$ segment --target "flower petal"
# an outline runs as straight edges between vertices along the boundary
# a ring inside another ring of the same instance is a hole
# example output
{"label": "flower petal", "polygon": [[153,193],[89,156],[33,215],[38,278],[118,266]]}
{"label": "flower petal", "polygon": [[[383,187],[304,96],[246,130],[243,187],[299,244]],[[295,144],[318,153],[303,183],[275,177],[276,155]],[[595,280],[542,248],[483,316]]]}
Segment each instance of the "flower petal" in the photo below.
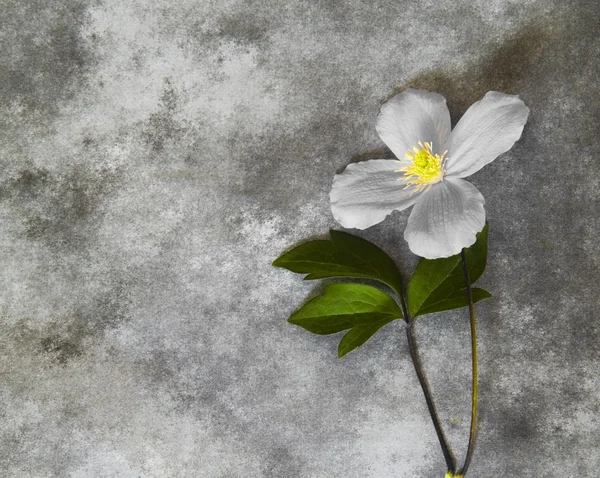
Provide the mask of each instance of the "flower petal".
{"label": "flower petal", "polygon": [[509,95],[492,91],[485,94],[483,99],[473,104],[462,117],[450,135],[446,147],[448,151],[448,157],[446,165],[446,176],[464,178],[474,173],[495,159],[501,154],[509,150],[520,137],[528,117],[529,109],[517,95]]}
{"label": "flower petal", "polygon": [[445,98],[439,94],[417,89],[408,89],[393,97],[383,105],[377,120],[376,129],[380,137],[392,151],[398,159],[402,160],[408,150],[416,146],[419,141],[433,143],[433,153],[442,153],[451,128],[450,117]]}
{"label": "flower petal", "polygon": [[349,164],[343,172],[335,175],[330,196],[331,205],[333,216],[343,227],[350,228],[365,229],[382,221],[394,210],[401,210],[411,206],[416,202],[420,194],[414,191],[414,188],[404,188],[405,184],[398,180],[402,174],[394,171],[401,167],[396,160],[378,159]]}
{"label": "flower petal", "polygon": [[435,184],[427,191],[421,195],[410,215],[404,235],[412,252],[422,257],[431,259],[447,257],[460,253],[461,249],[470,246],[475,243],[477,233],[483,229],[485,222],[484,198],[475,186],[464,180],[457,178],[445,178],[440,182]]}

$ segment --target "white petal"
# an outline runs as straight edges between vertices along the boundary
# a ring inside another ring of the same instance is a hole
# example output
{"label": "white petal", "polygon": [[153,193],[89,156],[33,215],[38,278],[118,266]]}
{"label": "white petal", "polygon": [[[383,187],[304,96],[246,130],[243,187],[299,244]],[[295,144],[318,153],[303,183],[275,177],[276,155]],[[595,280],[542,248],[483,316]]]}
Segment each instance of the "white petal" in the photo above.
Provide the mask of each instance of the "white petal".
{"label": "white petal", "polygon": [[330,196],[331,205],[333,216],[343,227],[365,229],[384,220],[393,210],[402,210],[414,204],[419,195],[413,188],[404,189],[405,183],[397,180],[403,175],[395,171],[401,166],[396,160],[379,159],[349,164],[343,173],[335,175]]}
{"label": "white petal", "polygon": [[446,176],[462,178],[471,175],[495,159],[501,154],[509,150],[521,135],[528,116],[529,110],[517,95],[509,95],[491,91],[486,94],[483,99],[473,104],[460,120],[451,134],[446,145],[448,152],[446,166]]}
{"label": "white petal", "polygon": [[376,129],[380,137],[392,151],[398,159],[402,160],[408,150],[413,148],[420,141],[433,143],[433,152],[441,155],[451,128],[450,117],[445,98],[439,94],[417,89],[408,89],[392,98],[383,105],[377,120]]}
{"label": "white petal", "polygon": [[482,230],[485,224],[484,198],[474,185],[464,180],[456,178],[445,178],[442,182],[436,183],[427,191],[421,194],[410,215],[404,235],[412,252],[422,257],[432,259],[451,256],[460,253],[462,248],[471,246],[476,241],[476,234]]}

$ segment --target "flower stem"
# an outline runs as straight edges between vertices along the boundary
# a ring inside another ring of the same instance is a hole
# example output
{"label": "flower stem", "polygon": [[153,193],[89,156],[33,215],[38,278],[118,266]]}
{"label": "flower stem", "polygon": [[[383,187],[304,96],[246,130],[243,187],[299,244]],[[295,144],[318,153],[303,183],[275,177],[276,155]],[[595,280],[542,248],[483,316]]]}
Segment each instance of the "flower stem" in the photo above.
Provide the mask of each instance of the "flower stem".
{"label": "flower stem", "polygon": [[400,299],[406,324],[406,332],[412,361],[420,384],[424,394],[430,416],[432,420],[446,463],[449,472],[454,473],[456,468],[455,459],[449,447],[441,426],[440,422],[423,369],[419,355],[413,328],[414,320],[409,315],[403,295],[400,295]]}
{"label": "flower stem", "polygon": [[466,287],[467,298],[469,306],[471,334],[472,362],[472,407],[470,433],[467,452],[464,463],[459,473],[460,476],[465,476],[474,452],[476,435],[477,421],[478,380],[477,340],[476,323],[476,318],[469,275],[465,252],[465,248],[461,252],[461,256]]}

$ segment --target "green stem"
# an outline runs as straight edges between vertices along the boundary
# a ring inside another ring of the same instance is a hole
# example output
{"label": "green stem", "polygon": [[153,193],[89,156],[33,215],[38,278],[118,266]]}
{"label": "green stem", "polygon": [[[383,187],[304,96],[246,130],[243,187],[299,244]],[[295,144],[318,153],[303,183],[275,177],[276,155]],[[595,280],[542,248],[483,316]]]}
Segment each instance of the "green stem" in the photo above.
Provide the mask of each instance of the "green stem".
{"label": "green stem", "polygon": [[471,461],[475,446],[477,423],[478,380],[477,338],[476,325],[476,318],[469,275],[465,252],[465,248],[461,252],[461,256],[466,287],[467,299],[469,304],[471,335],[472,361],[472,407],[470,431],[468,447],[464,463],[458,475],[465,476]]}
{"label": "green stem", "polygon": [[434,426],[434,428],[444,455],[448,471],[454,473],[456,468],[455,459],[449,447],[446,439],[444,435],[427,380],[425,376],[419,355],[413,328],[414,320],[409,316],[404,296],[400,294],[399,296],[406,324],[406,332],[412,361],[420,384],[424,394],[428,410]]}

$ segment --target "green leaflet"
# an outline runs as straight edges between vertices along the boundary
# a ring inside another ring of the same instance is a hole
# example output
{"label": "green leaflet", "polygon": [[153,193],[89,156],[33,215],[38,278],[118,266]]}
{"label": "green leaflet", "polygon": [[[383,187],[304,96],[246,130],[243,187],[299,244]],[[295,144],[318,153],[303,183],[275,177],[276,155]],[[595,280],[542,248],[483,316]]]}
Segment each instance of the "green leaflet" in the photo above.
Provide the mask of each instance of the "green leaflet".
{"label": "green leaflet", "polygon": [[381,321],[368,325],[357,325],[346,333],[340,342],[338,349],[338,358],[341,358],[348,353],[364,344],[367,341],[381,328],[395,319],[382,319]]}
{"label": "green leaflet", "polygon": [[[432,302],[427,306],[420,309],[419,315],[423,315],[443,311],[469,306],[466,293],[466,289],[457,289],[444,299],[443,299],[438,302]],[[481,288],[472,288],[472,295],[473,303],[492,297],[492,295],[487,291]]]}
{"label": "green leaflet", "polygon": [[362,345],[383,326],[397,319],[402,319],[402,313],[395,300],[385,293],[371,286],[360,284],[330,284],[325,289],[324,294],[309,301],[288,319],[290,323],[301,326],[310,332],[321,335],[332,334],[350,329],[343,337],[338,348],[338,357],[342,357],[351,351]]}
{"label": "green leaflet", "polygon": [[[460,254],[447,258],[430,260],[422,259],[419,263],[410,281],[407,293],[408,307],[411,317],[462,307],[468,305],[466,297],[466,288]],[[485,269],[487,257],[487,248],[488,224],[478,233],[476,242],[465,251],[471,284],[481,276]],[[488,292],[482,289],[473,289],[473,298],[475,302],[492,296]]]}
{"label": "green leaflet", "polygon": [[348,277],[370,279],[378,281],[390,287],[398,294],[402,295],[402,285],[398,270],[393,260],[381,249],[368,241],[348,233],[330,230],[331,240],[315,240],[300,245],[285,253],[273,262],[274,266],[284,268],[294,272],[308,274],[304,279],[309,280],[337,277]]}
{"label": "green leaflet", "polygon": [[371,286],[360,284],[331,284],[326,287],[323,295],[314,298],[309,301],[297,311],[291,315],[288,321],[293,324],[298,325],[315,334],[324,335],[332,334],[358,326],[378,324],[385,321],[389,322],[402,318],[402,313],[395,300],[385,293]]}

